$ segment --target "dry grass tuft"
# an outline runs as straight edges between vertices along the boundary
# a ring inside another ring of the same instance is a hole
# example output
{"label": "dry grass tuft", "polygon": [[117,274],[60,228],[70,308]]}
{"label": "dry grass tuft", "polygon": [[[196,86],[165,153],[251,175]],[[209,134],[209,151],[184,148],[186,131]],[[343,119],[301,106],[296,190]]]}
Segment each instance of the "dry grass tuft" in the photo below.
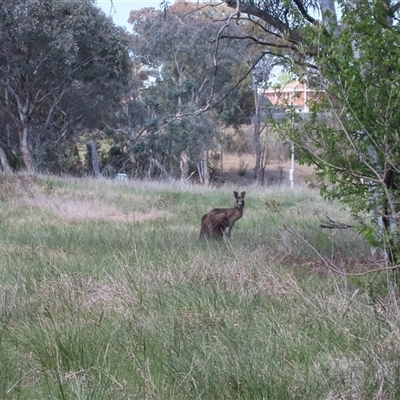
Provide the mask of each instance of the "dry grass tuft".
{"label": "dry grass tuft", "polygon": [[81,200],[56,198],[50,195],[40,194],[33,197],[23,196],[21,200],[24,206],[32,207],[51,212],[59,219],[72,223],[77,223],[89,221],[125,223],[138,223],[154,221],[161,219],[167,219],[171,216],[166,211],[152,210],[144,214],[137,212],[124,213],[113,205],[101,202],[95,199],[87,199]]}
{"label": "dry grass tuft", "polygon": [[78,278],[74,279],[66,275],[62,275],[55,279],[46,279],[39,283],[37,290],[44,304],[52,304],[60,308],[67,306],[70,308],[83,311],[96,309],[111,309],[125,314],[132,306],[135,302],[135,296],[128,286],[117,282],[100,281],[90,278]]}
{"label": "dry grass tuft", "polygon": [[288,296],[301,294],[302,290],[296,280],[289,274],[278,275],[271,264],[265,264],[261,269],[251,256],[244,257],[238,254],[235,259],[224,262],[212,258],[208,260],[201,256],[196,257],[192,259],[189,265],[181,267],[181,280],[190,283],[205,284],[209,282],[217,283],[226,290],[233,293],[240,293],[241,297],[252,297],[258,294],[272,296]]}

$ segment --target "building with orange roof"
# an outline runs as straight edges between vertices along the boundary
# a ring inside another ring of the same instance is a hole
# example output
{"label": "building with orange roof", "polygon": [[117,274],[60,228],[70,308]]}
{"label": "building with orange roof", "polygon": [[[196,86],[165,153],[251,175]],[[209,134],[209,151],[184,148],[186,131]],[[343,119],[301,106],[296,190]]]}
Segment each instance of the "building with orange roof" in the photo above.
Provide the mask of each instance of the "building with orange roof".
{"label": "building with orange roof", "polygon": [[309,102],[314,96],[315,91],[309,88],[305,83],[301,83],[297,81],[292,81],[281,87],[277,88],[271,87],[263,90],[264,96],[269,100],[265,102],[270,103],[274,109],[284,112],[284,110],[290,106],[294,106],[298,112],[306,113],[310,111],[308,106]]}

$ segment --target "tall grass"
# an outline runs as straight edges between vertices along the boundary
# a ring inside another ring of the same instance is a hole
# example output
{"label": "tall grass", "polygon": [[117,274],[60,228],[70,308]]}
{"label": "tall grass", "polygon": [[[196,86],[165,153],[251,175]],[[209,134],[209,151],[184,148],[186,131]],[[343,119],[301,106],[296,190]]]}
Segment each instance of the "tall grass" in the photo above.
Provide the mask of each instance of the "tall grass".
{"label": "tall grass", "polygon": [[38,177],[34,179],[15,176],[1,179],[0,216],[0,397],[7,399],[397,399],[400,395],[399,369],[400,329],[395,283],[388,272],[352,278],[325,268],[325,260],[342,272],[361,271],[366,268],[357,261],[365,259],[368,248],[353,231],[325,232],[318,227],[324,215],[347,223],[350,216],[336,204],[323,202],[315,192],[304,188],[293,191],[281,188],[248,187],[244,217],[235,225],[230,241],[199,240],[200,219],[203,213],[216,206],[232,206],[234,188],[213,189],[182,185],[178,183],[118,182]]}

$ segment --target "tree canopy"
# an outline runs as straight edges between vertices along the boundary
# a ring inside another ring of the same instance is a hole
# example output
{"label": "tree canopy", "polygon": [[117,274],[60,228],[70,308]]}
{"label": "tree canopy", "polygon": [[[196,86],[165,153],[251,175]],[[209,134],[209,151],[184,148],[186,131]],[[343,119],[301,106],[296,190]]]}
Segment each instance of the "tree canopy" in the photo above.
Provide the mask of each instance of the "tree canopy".
{"label": "tree canopy", "polygon": [[2,148],[21,155],[23,167],[29,171],[34,171],[34,153],[40,150],[41,146],[49,140],[56,141],[63,137],[74,134],[77,129],[95,125],[100,118],[96,118],[110,99],[119,100],[121,91],[126,84],[130,63],[127,44],[123,30],[115,26],[112,21],[88,0],[83,0],[79,2],[42,0],[16,0],[11,2],[7,0],[0,0],[0,59],[1,111],[8,122],[0,134],[0,143]]}
{"label": "tree canopy", "polygon": [[[222,127],[235,126],[249,122],[254,111],[254,105],[250,75],[239,84],[240,78],[250,71],[255,55],[249,48],[249,42],[232,42],[227,39],[221,44],[215,39],[225,22],[213,20],[217,11],[212,7],[195,12],[197,4],[178,2],[165,14],[152,8],[132,11],[129,20],[132,24],[131,46],[133,59],[136,65],[141,65],[141,71],[145,79],[140,89],[134,85],[127,106],[135,104],[135,108],[142,110],[142,127],[136,126],[136,132],[140,132],[140,140],[136,134],[131,146],[124,146],[133,156],[136,163],[161,165],[173,176],[177,174],[183,151],[194,164],[203,162],[207,163],[205,154],[213,145],[214,141]],[[243,30],[233,25],[229,30],[233,34],[237,34]],[[125,128],[139,116],[132,116],[130,122],[126,120]],[[200,112],[211,108],[211,112]]]}

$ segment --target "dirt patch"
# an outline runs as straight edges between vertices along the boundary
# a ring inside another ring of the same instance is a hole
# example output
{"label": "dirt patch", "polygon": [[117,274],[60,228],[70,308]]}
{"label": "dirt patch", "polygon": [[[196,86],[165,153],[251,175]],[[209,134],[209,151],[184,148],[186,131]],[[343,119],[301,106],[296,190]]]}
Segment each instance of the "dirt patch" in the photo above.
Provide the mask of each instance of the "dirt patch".
{"label": "dirt patch", "polygon": [[153,221],[161,219],[168,219],[170,215],[163,211],[155,210],[151,210],[147,213],[132,212],[126,213],[118,209],[113,205],[108,204],[92,199],[84,200],[62,199],[49,195],[41,194],[33,197],[24,196],[22,199],[24,206],[34,207],[46,211],[50,212],[58,218],[71,223],[76,223],[88,221],[101,221],[106,222],[129,223],[137,222],[137,223]]}

